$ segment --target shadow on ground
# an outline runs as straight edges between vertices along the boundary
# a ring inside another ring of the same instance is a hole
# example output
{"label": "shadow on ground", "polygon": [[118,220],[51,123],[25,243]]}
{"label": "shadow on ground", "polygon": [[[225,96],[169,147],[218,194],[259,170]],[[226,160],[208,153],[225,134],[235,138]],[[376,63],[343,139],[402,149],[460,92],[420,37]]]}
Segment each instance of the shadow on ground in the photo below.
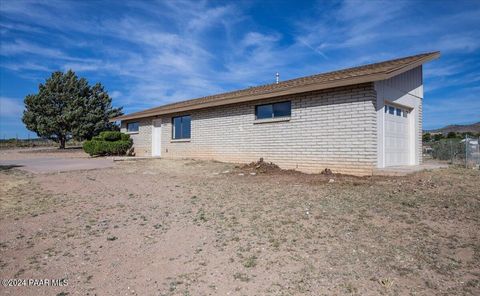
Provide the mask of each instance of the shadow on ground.
{"label": "shadow on ground", "polygon": [[21,165],[0,165],[0,171],[7,171],[12,169],[15,168],[24,167]]}

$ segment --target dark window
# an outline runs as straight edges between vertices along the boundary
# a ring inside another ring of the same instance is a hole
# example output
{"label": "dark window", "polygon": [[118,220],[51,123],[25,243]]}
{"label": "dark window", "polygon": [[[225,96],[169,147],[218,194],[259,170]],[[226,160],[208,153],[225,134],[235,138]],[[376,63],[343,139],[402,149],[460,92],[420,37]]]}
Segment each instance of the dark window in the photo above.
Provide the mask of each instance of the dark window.
{"label": "dark window", "polygon": [[389,106],[389,114],[392,114],[393,116],[395,109],[395,108],[391,106]]}
{"label": "dark window", "polygon": [[262,105],[256,106],[256,117],[257,119],[272,118],[273,116],[273,105],[271,104],[267,105]]}
{"label": "dark window", "polygon": [[127,132],[138,132],[139,130],[139,123],[137,122],[130,122],[132,123],[127,123]]}
{"label": "dark window", "polygon": [[281,103],[277,103],[273,104],[273,109],[274,117],[278,117],[289,116],[291,115],[291,102],[283,102]]}
{"label": "dark window", "polygon": [[400,108],[396,108],[396,114],[397,116],[401,116],[402,110]]}
{"label": "dark window", "polygon": [[172,120],[172,138],[175,139],[189,139],[191,135],[191,119],[190,115],[186,115],[186,116],[173,117]]}
{"label": "dark window", "polygon": [[256,119],[263,119],[272,118],[283,117],[287,117],[291,115],[291,103],[292,102],[288,101],[286,102],[282,102],[270,104],[258,105],[257,104],[255,112],[256,114]]}

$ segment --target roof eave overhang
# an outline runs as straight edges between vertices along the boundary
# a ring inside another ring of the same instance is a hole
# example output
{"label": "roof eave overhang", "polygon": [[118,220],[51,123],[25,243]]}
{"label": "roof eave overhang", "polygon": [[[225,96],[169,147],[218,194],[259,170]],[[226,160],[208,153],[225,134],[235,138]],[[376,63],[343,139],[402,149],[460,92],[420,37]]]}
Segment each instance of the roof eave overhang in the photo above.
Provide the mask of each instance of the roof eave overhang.
{"label": "roof eave overhang", "polygon": [[378,81],[388,79],[408,71],[422,65],[427,62],[440,57],[440,53],[436,52],[414,62],[388,72],[372,74],[327,82],[316,83],[283,89],[260,94],[246,95],[207,102],[198,103],[193,105],[174,108],[170,108],[159,110],[143,111],[117,117],[110,119],[110,122],[130,120],[183,112],[219,106],[258,100],[289,95],[294,94],[340,87]]}
{"label": "roof eave overhang", "polygon": [[416,61],[408,64],[403,67],[397,68],[389,72],[386,72],[385,77],[387,77],[383,79],[388,79],[408,71],[440,57],[440,52],[435,52]]}
{"label": "roof eave overhang", "polygon": [[359,78],[359,77],[338,81],[334,81],[320,84],[316,83],[297,87],[293,87],[282,90],[259,94],[239,96],[237,97],[220,100],[181,107],[161,110],[148,112],[142,112],[142,114],[133,114],[121,116],[110,119],[111,122],[123,120],[128,120],[144,118],[162,115],[182,112],[207,108],[238,103],[246,102],[282,96],[313,91],[358,84],[371,82],[378,80],[383,80],[383,75],[368,75],[368,76]]}

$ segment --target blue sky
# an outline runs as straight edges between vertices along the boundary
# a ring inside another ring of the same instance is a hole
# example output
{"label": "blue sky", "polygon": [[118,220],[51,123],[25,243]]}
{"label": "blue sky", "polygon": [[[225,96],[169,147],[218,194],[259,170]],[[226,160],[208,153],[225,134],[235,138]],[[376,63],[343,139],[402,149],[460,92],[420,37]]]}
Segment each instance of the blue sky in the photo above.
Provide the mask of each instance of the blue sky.
{"label": "blue sky", "polygon": [[273,82],[278,71],[282,80],[424,52],[440,50],[443,54],[440,59],[426,65],[425,72],[424,128],[429,129],[455,123],[469,123],[480,121],[480,1],[266,1],[120,1],[5,1],[0,1],[0,137],[35,137],[34,133],[26,131],[21,121],[24,96],[37,91],[38,87],[53,71],[73,69],[77,74],[88,79],[90,83],[101,82],[109,92],[115,106],[123,106],[126,113],[171,102]]}

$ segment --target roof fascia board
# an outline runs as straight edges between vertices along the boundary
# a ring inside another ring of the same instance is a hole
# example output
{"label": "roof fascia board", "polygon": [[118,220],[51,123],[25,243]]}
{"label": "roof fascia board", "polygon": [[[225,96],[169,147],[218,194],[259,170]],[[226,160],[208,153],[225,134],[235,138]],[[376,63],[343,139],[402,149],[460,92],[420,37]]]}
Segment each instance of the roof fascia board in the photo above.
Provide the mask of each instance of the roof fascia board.
{"label": "roof fascia board", "polygon": [[406,72],[424,64],[432,60],[436,59],[440,57],[440,53],[438,52],[436,53],[431,55],[418,60],[418,61],[409,64],[403,67],[401,67],[392,71],[388,72],[385,79],[388,79],[398,75]]}

